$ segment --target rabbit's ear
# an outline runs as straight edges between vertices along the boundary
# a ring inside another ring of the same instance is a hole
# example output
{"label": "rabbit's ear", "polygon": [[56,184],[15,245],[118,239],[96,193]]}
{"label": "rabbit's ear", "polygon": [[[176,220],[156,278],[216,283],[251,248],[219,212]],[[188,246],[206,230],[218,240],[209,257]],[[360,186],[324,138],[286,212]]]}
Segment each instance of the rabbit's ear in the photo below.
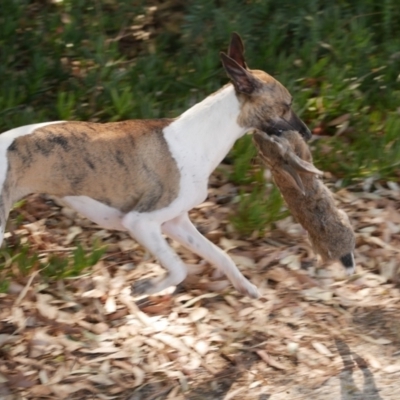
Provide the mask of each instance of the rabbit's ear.
{"label": "rabbit's ear", "polygon": [[295,155],[293,157],[289,157],[287,161],[290,166],[299,172],[308,173],[318,175],[323,175],[323,172],[318,169],[312,164],[308,162],[301,159]]}
{"label": "rabbit's ear", "polygon": [[283,165],[283,169],[290,175],[298,189],[302,192],[304,196],[305,192],[304,186],[301,178],[299,172],[303,173],[319,175],[323,175],[323,172],[319,170],[312,164],[308,162],[303,160],[294,154],[289,152],[289,157],[286,157],[287,163]]}
{"label": "rabbit's ear", "polygon": [[288,164],[284,164],[282,168],[293,180],[295,185],[300,190],[303,195],[305,195],[305,191],[302,180],[301,179],[295,168]]}

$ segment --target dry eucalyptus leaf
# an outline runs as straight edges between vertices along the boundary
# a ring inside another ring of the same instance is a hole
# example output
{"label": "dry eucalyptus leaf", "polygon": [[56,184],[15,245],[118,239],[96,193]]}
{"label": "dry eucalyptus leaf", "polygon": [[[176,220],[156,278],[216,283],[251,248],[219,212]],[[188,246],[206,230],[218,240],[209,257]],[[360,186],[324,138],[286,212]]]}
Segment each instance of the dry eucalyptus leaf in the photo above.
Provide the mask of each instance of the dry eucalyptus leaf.
{"label": "dry eucalyptus leaf", "polygon": [[252,269],[255,267],[255,263],[253,259],[249,257],[239,255],[231,254],[230,256],[237,265],[242,267]]}
{"label": "dry eucalyptus leaf", "polygon": [[68,233],[64,242],[64,245],[68,245],[72,243],[75,238],[83,232],[82,228],[79,226],[73,226],[68,229]]}
{"label": "dry eucalyptus leaf", "polygon": [[392,364],[394,365],[389,365],[383,368],[384,372],[391,374],[394,373],[400,372],[400,364]]}
{"label": "dry eucalyptus leaf", "polygon": [[191,311],[189,317],[192,322],[196,322],[204,318],[208,313],[209,312],[207,308],[201,307],[197,307]]}
{"label": "dry eucalyptus leaf", "polygon": [[220,241],[219,242],[219,246],[224,250],[227,252],[230,250],[234,249],[237,247],[233,240],[228,239],[225,237],[221,237]]}
{"label": "dry eucalyptus leaf", "polygon": [[118,245],[121,251],[126,252],[134,250],[137,245],[136,242],[131,239],[125,239],[118,242]]}
{"label": "dry eucalyptus leaf", "polygon": [[359,337],[360,337],[367,342],[375,344],[383,345],[387,345],[392,343],[392,341],[383,337],[375,339],[370,336],[362,334],[360,334]]}
{"label": "dry eucalyptus leaf", "polygon": [[37,301],[36,306],[41,315],[47,318],[52,319],[56,319],[58,314],[58,308],[53,306],[49,304],[51,297],[47,295],[43,295],[39,294],[37,296]]}
{"label": "dry eucalyptus leaf", "polygon": [[269,355],[266,351],[262,350],[256,350],[256,352],[265,363],[266,361],[266,363],[274,368],[281,370],[287,370],[287,367]]}
{"label": "dry eucalyptus leaf", "polygon": [[333,293],[331,291],[325,290],[317,287],[313,287],[309,289],[307,289],[302,291],[303,296],[308,300],[313,300],[327,302],[331,301],[333,297]]}
{"label": "dry eucalyptus leaf", "polygon": [[311,344],[316,351],[322,355],[330,357],[334,357],[334,353],[333,355],[328,348],[322,343],[313,341]]}
{"label": "dry eucalyptus leaf", "polygon": [[301,256],[292,254],[290,255],[289,255],[280,260],[280,264],[285,265],[287,265],[290,269],[295,270],[296,270],[300,269],[301,265],[300,261],[300,257]]}

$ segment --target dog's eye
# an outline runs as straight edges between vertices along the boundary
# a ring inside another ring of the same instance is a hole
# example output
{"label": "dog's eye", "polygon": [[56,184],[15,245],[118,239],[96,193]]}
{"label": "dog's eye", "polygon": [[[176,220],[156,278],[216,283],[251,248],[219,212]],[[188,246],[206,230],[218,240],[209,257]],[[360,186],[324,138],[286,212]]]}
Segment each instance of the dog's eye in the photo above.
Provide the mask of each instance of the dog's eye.
{"label": "dog's eye", "polygon": [[290,111],[292,103],[291,102],[289,103],[283,103],[283,108],[284,112],[286,112]]}

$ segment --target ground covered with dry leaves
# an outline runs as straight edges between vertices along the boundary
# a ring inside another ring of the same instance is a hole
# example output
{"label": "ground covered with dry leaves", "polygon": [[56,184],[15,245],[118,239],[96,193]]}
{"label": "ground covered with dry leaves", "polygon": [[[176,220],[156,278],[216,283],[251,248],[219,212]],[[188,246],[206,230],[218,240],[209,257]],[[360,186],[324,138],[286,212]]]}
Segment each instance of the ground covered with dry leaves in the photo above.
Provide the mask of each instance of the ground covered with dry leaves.
{"label": "ground covered with dry leaves", "polygon": [[[356,274],[347,280],[341,265],[335,264],[323,269],[316,269],[316,262],[303,230],[289,217],[281,221],[262,238],[239,239],[229,224],[230,202],[236,195],[236,189],[218,172],[212,176],[209,200],[192,211],[191,215],[199,230],[228,253],[242,270],[260,289],[262,296],[257,301],[242,297],[224,280],[212,281],[210,267],[197,257],[171,242],[190,267],[191,275],[173,294],[139,298],[130,297],[130,285],[137,279],[162,273],[155,260],[124,233],[105,231],[46,196],[33,196],[18,210],[19,218],[15,233],[44,259],[54,252],[71,252],[75,240],[88,244],[96,237],[108,244],[108,251],[92,269],[81,277],[55,282],[47,281],[34,271],[24,278],[16,273],[7,293],[0,296],[0,399],[119,399],[142,400],[171,399],[256,399],[260,400],[301,399],[400,399],[400,294],[398,285],[400,253],[400,191],[397,185],[366,184],[337,191],[336,198],[341,207],[347,211],[357,232]],[[7,244],[12,243],[13,235],[8,235]]]}

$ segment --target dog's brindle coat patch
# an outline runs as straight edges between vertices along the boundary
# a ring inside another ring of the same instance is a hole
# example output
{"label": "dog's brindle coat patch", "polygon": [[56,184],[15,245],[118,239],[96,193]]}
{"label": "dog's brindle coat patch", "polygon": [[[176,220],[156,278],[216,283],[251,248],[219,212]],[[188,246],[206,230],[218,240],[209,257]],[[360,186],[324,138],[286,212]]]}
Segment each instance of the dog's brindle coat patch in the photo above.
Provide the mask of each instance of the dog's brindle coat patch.
{"label": "dog's brindle coat patch", "polygon": [[168,118],[158,120],[135,120],[104,124],[77,122],[65,122],[39,128],[30,135],[19,137],[8,148],[9,167],[6,180],[23,189],[26,193],[41,192],[61,197],[70,196],[86,196],[126,213],[130,211],[149,212],[168,206],[176,197],[179,191],[180,173],[161,131],[174,120]]}

